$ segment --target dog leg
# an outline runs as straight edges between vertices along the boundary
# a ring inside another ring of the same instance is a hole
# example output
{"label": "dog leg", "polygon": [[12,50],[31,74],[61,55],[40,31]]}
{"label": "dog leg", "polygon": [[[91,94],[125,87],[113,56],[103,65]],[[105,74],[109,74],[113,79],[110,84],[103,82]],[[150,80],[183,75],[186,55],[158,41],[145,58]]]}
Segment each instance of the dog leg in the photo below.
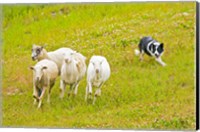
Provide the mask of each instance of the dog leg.
{"label": "dog leg", "polygon": [[140,61],[143,61],[143,57],[144,53],[145,52],[141,51],[140,56]]}
{"label": "dog leg", "polygon": [[167,66],[166,65],[162,60],[161,57],[157,57],[159,58],[155,58],[157,59],[155,60],[163,66]]}

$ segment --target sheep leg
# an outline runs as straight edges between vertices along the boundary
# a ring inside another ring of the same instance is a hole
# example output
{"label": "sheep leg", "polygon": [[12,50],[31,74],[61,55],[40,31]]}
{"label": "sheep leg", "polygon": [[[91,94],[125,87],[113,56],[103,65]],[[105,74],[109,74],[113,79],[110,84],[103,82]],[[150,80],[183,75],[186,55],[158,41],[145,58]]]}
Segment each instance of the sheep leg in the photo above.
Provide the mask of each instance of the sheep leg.
{"label": "sheep leg", "polygon": [[42,100],[39,100],[38,109],[41,107]]}
{"label": "sheep leg", "polygon": [[60,82],[60,98],[62,99],[64,96],[66,85],[64,81],[62,79]]}
{"label": "sheep leg", "polygon": [[33,94],[34,102],[34,106],[38,101],[39,103],[39,97],[41,93],[41,89],[35,86],[35,93]]}
{"label": "sheep leg", "polygon": [[100,96],[101,94],[101,88],[104,83],[103,82],[98,86],[100,87],[96,90],[95,95]]}
{"label": "sheep leg", "polygon": [[42,90],[42,92],[39,98],[38,97],[39,101],[38,108],[40,108],[41,107],[42,99],[46,90],[46,88],[45,86]]}
{"label": "sheep leg", "polygon": [[50,103],[50,96],[52,88],[53,87],[55,83],[53,83],[55,82],[51,83],[49,88],[48,95],[47,102]]}
{"label": "sheep leg", "polygon": [[87,97],[91,99],[92,97],[91,98],[92,94],[92,85],[90,81],[88,84],[88,89],[89,97]]}
{"label": "sheep leg", "polygon": [[101,96],[101,88],[98,88],[95,93],[96,96]]}
{"label": "sheep leg", "polygon": [[68,93],[68,98],[71,94],[74,86],[74,84],[71,84],[70,87],[70,91]]}
{"label": "sheep leg", "polygon": [[96,101],[97,97],[97,95],[94,96],[93,105],[94,105]]}
{"label": "sheep leg", "polygon": [[85,100],[86,101],[87,101],[88,91],[89,88],[87,87],[89,87],[87,83],[86,89]]}
{"label": "sheep leg", "polygon": [[79,82],[78,81],[75,85],[74,96],[76,96],[78,91]]}
{"label": "sheep leg", "polygon": [[98,96],[100,92],[99,93],[100,88],[98,88],[95,92],[95,96]]}
{"label": "sheep leg", "polygon": [[93,102],[93,106],[95,104],[97,97],[101,95],[101,88],[103,84],[102,82],[97,90],[96,90]]}
{"label": "sheep leg", "polygon": [[36,87],[34,85],[33,90],[33,94],[34,100],[33,104],[36,105],[37,101],[37,97],[38,93]]}

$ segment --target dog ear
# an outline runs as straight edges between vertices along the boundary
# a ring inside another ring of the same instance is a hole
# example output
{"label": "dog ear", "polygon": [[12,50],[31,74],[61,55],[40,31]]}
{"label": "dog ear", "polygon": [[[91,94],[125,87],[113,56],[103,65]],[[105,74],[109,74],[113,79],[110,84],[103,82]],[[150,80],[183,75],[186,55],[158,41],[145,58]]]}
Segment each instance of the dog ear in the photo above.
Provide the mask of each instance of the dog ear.
{"label": "dog ear", "polygon": [[160,46],[163,50],[164,47],[164,43],[161,43]]}

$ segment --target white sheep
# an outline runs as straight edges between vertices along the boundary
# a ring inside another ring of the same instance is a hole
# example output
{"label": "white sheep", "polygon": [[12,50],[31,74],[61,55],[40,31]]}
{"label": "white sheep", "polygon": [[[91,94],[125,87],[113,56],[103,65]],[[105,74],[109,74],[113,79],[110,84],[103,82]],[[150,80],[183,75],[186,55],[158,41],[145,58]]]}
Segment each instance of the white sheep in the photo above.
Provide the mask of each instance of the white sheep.
{"label": "white sheep", "polygon": [[76,95],[78,90],[78,86],[80,81],[84,76],[86,72],[86,66],[85,61],[86,59],[82,54],[75,52],[70,54],[65,54],[65,56],[62,67],[61,68],[61,76],[60,87],[61,91],[60,98],[62,98],[64,97],[64,93],[65,91],[66,85],[70,85],[70,92],[68,94],[69,97],[71,93],[74,88],[74,95]]}
{"label": "white sheep", "polygon": [[92,56],[92,58],[90,60],[89,65],[87,71],[87,81],[86,92],[85,99],[87,102],[88,93],[91,97],[92,93],[92,87],[94,86],[98,88],[95,93],[94,100],[93,99],[93,104],[95,103],[97,96],[100,96],[101,94],[101,88],[103,84],[107,81],[110,76],[110,68],[109,63],[108,63],[106,58],[102,56]]}
{"label": "white sheep", "polygon": [[37,101],[39,101],[38,108],[40,108],[41,107],[42,99],[46,90],[48,89],[48,95],[47,102],[50,103],[50,96],[51,90],[54,85],[56,78],[58,75],[58,68],[55,62],[54,62],[50,60],[45,59],[40,61],[34,66],[31,66],[30,69],[33,70],[33,91],[34,103],[35,105]]}
{"label": "white sheep", "polygon": [[47,52],[43,47],[44,46],[39,46],[34,44],[32,47],[32,60],[37,60],[39,61],[44,59],[48,59],[53,61],[57,64],[59,71],[59,75],[60,73],[60,71],[64,57],[65,54],[69,54],[75,52],[75,51],[69,48],[60,48],[56,50],[51,52]]}

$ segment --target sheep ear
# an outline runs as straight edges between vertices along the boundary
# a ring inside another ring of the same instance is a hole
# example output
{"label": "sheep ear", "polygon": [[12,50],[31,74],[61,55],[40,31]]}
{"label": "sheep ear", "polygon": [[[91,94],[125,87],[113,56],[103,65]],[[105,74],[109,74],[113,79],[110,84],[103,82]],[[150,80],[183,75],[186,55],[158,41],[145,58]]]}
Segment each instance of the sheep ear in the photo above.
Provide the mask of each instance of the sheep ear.
{"label": "sheep ear", "polygon": [[44,66],[43,65],[42,70],[47,69],[47,68],[48,67]]}
{"label": "sheep ear", "polygon": [[104,60],[103,60],[99,63],[102,64]]}
{"label": "sheep ear", "polygon": [[33,44],[32,47],[33,48],[37,47],[37,45],[35,44]]}
{"label": "sheep ear", "polygon": [[34,70],[34,67],[32,66],[30,66],[29,69]]}
{"label": "sheep ear", "polygon": [[94,64],[91,60],[90,63],[94,65]]}
{"label": "sheep ear", "polygon": [[83,59],[86,60],[88,59],[84,56]]}
{"label": "sheep ear", "polygon": [[48,44],[45,44],[41,47],[45,48],[47,45]]}

